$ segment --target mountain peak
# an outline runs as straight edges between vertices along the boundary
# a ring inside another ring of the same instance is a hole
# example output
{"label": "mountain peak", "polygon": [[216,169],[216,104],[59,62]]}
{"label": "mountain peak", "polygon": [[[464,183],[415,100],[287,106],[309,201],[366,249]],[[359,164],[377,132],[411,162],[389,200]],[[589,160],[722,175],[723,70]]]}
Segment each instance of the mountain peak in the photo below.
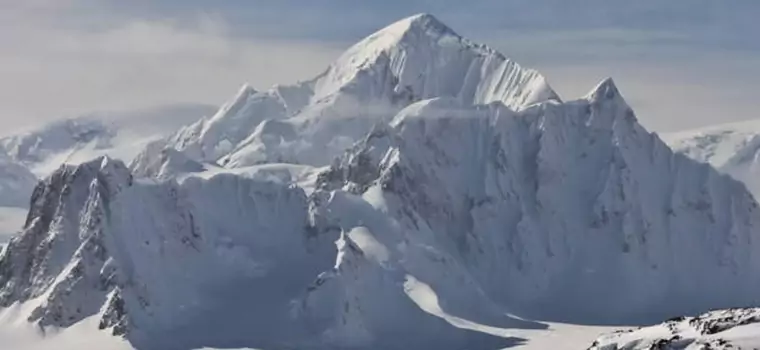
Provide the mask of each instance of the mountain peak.
{"label": "mountain peak", "polygon": [[381,31],[396,31],[397,33],[404,34],[411,32],[418,33],[426,33],[437,36],[444,35],[453,35],[459,37],[457,33],[433,15],[426,13],[420,13],[395,22]]}
{"label": "mountain peak", "polygon": [[352,48],[377,53],[405,46],[460,46],[484,51],[490,53],[496,53],[496,51],[484,45],[477,44],[463,37],[436,17],[427,13],[420,13],[397,21],[368,36]]}
{"label": "mountain peak", "polygon": [[593,101],[606,100],[604,99],[610,100],[621,97],[619,90],[611,77],[607,77],[599,83],[598,83],[596,87],[589,92],[586,96],[587,99]]}
{"label": "mountain peak", "polygon": [[348,49],[315,82],[313,100],[322,100],[338,92],[354,91],[354,95],[360,95],[368,99],[393,95],[395,100],[410,101],[436,97],[455,97],[464,102],[480,104],[501,101],[515,110],[531,104],[551,99],[559,99],[540,74],[534,70],[523,68],[494,49],[461,36],[431,14],[418,14],[395,22],[366,37]]}

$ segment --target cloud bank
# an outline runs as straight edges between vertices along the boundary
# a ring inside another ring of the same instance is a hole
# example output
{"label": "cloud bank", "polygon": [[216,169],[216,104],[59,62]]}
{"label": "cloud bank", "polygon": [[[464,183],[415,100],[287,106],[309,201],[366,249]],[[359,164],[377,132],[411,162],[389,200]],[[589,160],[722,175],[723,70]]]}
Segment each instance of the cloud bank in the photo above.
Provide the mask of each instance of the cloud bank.
{"label": "cloud bank", "polygon": [[465,36],[491,45],[522,64],[540,69],[566,99],[582,95],[604,77],[612,75],[647,127],[662,132],[736,120],[759,118],[756,99],[751,95],[760,79],[760,41],[756,40],[760,25],[754,18],[760,10],[760,2],[749,0],[724,1],[706,0],[641,1],[603,0],[542,0],[527,2],[491,0],[460,1],[444,0],[392,0],[381,2],[283,0],[279,1],[249,0],[132,0],[39,0],[23,1],[0,0],[0,90],[0,120],[5,131],[91,110],[142,108],[159,104],[186,102],[219,104],[246,82],[258,88],[310,78],[319,72],[348,45],[391,21],[418,12],[432,12]]}

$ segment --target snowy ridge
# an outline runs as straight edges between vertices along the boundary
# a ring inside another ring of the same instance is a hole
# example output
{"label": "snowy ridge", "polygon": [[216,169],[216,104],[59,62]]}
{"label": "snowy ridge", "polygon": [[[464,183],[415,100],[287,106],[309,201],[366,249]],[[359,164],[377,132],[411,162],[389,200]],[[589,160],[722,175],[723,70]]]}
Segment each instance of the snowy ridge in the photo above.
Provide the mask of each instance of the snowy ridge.
{"label": "snowy ridge", "polygon": [[468,105],[499,101],[514,109],[520,109],[537,102],[560,99],[543,77],[534,70],[524,69],[494,50],[463,38],[430,15],[418,15],[397,22],[375,33],[348,49],[322,74],[314,79],[291,86],[276,86],[268,91],[258,92],[246,85],[211,118],[188,126],[167,140],[163,146],[174,148],[201,162],[215,162],[230,168],[272,162],[286,162],[325,166],[364,135],[375,123],[386,123],[402,108],[416,101],[439,96],[453,97]]}

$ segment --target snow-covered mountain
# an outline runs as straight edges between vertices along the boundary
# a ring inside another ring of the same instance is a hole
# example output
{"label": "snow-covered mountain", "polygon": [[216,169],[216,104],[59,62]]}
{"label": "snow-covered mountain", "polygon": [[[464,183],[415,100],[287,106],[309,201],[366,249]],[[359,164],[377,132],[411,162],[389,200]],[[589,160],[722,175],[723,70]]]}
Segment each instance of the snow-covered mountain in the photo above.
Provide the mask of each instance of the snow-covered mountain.
{"label": "snow-covered mountain", "polygon": [[430,15],[418,15],[396,22],[352,46],[325,71],[314,79],[288,86],[277,86],[259,93],[247,85],[212,117],[188,126],[166,141],[164,146],[183,151],[195,160],[235,167],[272,162],[284,162],[317,165],[327,164],[365,134],[375,123],[387,123],[396,112],[414,102],[435,97],[451,97],[464,104],[482,104],[498,101],[517,110],[535,103],[559,98],[547,84],[545,78],[533,70],[523,68],[489,47],[474,43],[460,36]]}
{"label": "snow-covered mountain", "polygon": [[674,150],[701,162],[709,163],[721,171],[728,174],[745,183],[756,196],[760,196],[760,183],[758,179],[760,175],[760,121],[751,120],[749,121],[739,122],[686,131],[663,134],[663,138]]}
{"label": "snow-covered mountain", "polygon": [[711,349],[716,350],[739,349],[755,349],[760,348],[760,309],[754,308],[734,309],[715,311],[693,317],[677,317],[660,324],[635,330],[620,331],[601,337],[591,346],[589,350],[609,350],[624,349],[637,350],[660,349],[685,350],[690,349]]}
{"label": "snow-covered mountain", "polygon": [[247,87],[213,116],[181,129],[171,137],[149,144],[129,166],[105,156],[79,165],[62,166],[35,188],[24,230],[13,238],[0,258],[0,306],[9,307],[41,327],[67,327],[96,319],[100,329],[122,336],[139,349],[241,348],[356,349],[500,349],[520,344],[526,340],[494,329],[537,330],[547,326],[525,318],[591,324],[643,323],[710,309],[760,304],[760,210],[744,185],[709,166],[672,151],[658,136],[645,131],[611,79],[606,79],[580,99],[562,102],[538,73],[520,67],[491,49],[462,38],[428,14],[399,21],[353,46],[320,76],[305,83],[258,92]]}

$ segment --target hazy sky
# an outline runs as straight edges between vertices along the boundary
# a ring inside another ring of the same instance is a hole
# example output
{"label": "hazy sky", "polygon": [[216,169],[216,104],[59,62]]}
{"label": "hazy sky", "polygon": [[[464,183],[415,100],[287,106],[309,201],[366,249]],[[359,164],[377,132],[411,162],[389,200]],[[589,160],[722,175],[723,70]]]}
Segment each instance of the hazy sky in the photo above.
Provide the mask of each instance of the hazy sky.
{"label": "hazy sky", "polygon": [[543,0],[539,1],[495,0],[386,0],[382,1],[328,0],[0,0],[0,132],[65,116],[97,110],[123,110],[176,102],[220,103],[233,94],[244,81],[258,88],[306,79],[320,72],[347,46],[394,20],[419,12],[433,13],[461,34],[494,47],[524,65],[539,69],[566,100],[583,95],[601,78],[612,76],[647,128],[659,131],[677,130],[728,121],[757,118],[760,102],[754,95],[760,84],[760,23],[755,19],[760,10],[760,1],[750,0]]}

